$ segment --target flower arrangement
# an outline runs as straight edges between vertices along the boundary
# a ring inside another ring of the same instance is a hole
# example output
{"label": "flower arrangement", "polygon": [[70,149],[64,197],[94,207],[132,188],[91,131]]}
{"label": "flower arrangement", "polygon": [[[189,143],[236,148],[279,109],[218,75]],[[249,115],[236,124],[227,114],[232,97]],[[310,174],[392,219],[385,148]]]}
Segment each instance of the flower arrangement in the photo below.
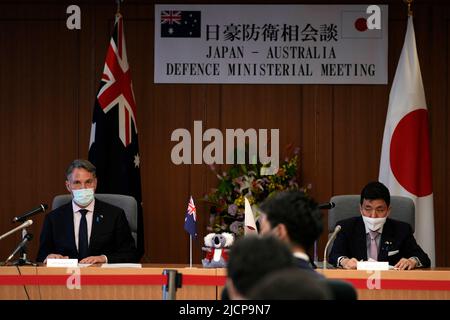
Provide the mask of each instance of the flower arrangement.
{"label": "flower arrangement", "polygon": [[[228,170],[221,173],[217,172],[216,168],[212,164],[210,167],[219,180],[218,188],[213,189],[204,197],[204,201],[210,206],[210,221],[206,231],[215,233],[228,232],[232,233],[237,237],[243,235],[244,229],[245,197],[248,199],[257,220],[259,214],[257,208],[258,205],[275,192],[292,189],[300,189],[298,182],[298,160],[299,148],[292,150],[292,146],[288,146],[286,154],[289,155],[280,163],[278,172],[273,175],[262,175],[261,172],[264,167],[259,161],[255,164],[239,164],[231,165]],[[302,190],[306,191],[304,187]]]}

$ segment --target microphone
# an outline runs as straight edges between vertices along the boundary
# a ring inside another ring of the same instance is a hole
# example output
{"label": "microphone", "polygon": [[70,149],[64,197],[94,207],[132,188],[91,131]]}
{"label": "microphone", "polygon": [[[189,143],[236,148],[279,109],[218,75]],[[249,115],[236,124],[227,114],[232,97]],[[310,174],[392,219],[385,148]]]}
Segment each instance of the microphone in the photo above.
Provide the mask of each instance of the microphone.
{"label": "microphone", "polygon": [[41,212],[44,212],[48,207],[48,205],[46,204],[39,204],[41,205],[24,214],[20,216],[16,217],[14,217],[12,221],[13,223],[22,221],[29,217]]}
{"label": "microphone", "polygon": [[[33,235],[28,233],[29,234],[26,234],[15,250],[13,252],[7,259],[5,262],[5,264],[11,260],[17,252],[25,246],[27,242],[31,240],[33,237]],[[29,221],[31,221],[30,219]]]}
{"label": "microphone", "polygon": [[33,224],[33,222],[32,220],[28,220],[19,226],[11,230],[0,236],[0,240],[1,240],[6,237],[15,232],[25,228]]}
{"label": "microphone", "polygon": [[341,226],[337,224],[334,230],[326,244],[324,252],[323,270],[324,269],[326,269],[327,263],[327,253],[328,247],[331,243],[336,237],[339,232],[340,232],[341,228]]}
{"label": "microphone", "polygon": [[318,209],[324,209],[328,210],[334,208],[336,206],[334,202],[329,202],[327,203],[319,204],[318,207]]}

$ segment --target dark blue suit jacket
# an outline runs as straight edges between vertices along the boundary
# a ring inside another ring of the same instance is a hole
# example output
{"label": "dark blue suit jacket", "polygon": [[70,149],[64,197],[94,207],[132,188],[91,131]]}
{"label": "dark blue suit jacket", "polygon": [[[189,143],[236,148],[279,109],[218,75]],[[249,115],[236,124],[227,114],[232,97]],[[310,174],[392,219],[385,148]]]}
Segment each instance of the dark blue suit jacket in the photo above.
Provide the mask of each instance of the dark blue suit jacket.
{"label": "dark blue suit jacket", "polygon": [[[394,265],[402,258],[409,258],[415,256],[418,258],[424,267],[430,267],[430,260],[428,256],[416,242],[410,225],[406,223],[388,218],[385,222],[381,236],[378,257],[378,261],[388,261],[390,265]],[[342,256],[346,256],[350,258],[355,258],[358,260],[367,260],[367,252],[366,235],[364,223],[362,217],[358,216],[337,222],[342,228],[334,242],[330,255],[329,260],[333,265],[337,266],[337,259]]]}
{"label": "dark blue suit jacket", "polygon": [[315,273],[316,273],[311,263],[303,259],[296,257],[294,257],[296,263],[299,268],[302,269],[312,271]]}
{"label": "dark blue suit jacket", "polygon": [[330,295],[330,299],[337,300],[348,300],[352,301],[357,300],[357,294],[355,288],[351,284],[341,280],[329,279],[319,273],[315,271],[311,263],[299,258],[295,257],[297,265],[300,269],[306,270],[311,272],[311,277],[319,281],[324,281],[329,290]]}
{"label": "dark blue suit jacket", "polygon": [[[89,256],[107,255],[108,263],[131,262],[137,262],[137,257],[135,245],[124,211],[117,207],[96,199],[94,209],[90,242],[89,243]],[[37,260],[39,262],[43,262],[49,253],[60,254],[74,259],[78,259],[78,253],[75,241],[72,202],[58,208],[46,215],[42,229],[40,239],[40,245]]]}

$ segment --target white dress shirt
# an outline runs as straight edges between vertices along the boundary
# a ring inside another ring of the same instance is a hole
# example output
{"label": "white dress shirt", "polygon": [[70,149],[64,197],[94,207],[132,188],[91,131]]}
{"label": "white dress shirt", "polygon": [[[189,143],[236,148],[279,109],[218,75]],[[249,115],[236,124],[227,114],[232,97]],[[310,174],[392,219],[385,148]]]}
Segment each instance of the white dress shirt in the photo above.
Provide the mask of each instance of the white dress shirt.
{"label": "white dress shirt", "polygon": [[294,257],[304,260],[308,262],[310,261],[309,257],[306,253],[300,252],[295,252],[293,253]]}

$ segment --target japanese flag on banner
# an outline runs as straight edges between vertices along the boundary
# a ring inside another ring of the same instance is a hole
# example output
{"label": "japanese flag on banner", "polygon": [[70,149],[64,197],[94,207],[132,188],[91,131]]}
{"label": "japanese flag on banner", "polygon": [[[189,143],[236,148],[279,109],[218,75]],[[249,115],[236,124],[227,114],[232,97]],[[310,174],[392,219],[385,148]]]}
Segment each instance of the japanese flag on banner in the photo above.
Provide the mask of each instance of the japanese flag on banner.
{"label": "japanese flag on banner", "polygon": [[435,263],[435,243],[432,182],[428,114],[416,46],[412,16],[408,20],[407,30],[403,47],[390,93],[388,109],[384,133],[380,165],[379,180],[388,187],[392,195],[408,196],[415,201],[415,236],[419,244],[430,257],[433,267]]}
{"label": "japanese flag on banner", "polygon": [[[363,10],[358,11],[352,10],[345,10],[341,12],[341,23],[342,29],[341,34],[342,38],[347,39],[367,39],[382,38],[383,36],[382,29],[368,29],[367,24],[367,19],[370,15]],[[385,14],[387,15],[387,9]]]}

